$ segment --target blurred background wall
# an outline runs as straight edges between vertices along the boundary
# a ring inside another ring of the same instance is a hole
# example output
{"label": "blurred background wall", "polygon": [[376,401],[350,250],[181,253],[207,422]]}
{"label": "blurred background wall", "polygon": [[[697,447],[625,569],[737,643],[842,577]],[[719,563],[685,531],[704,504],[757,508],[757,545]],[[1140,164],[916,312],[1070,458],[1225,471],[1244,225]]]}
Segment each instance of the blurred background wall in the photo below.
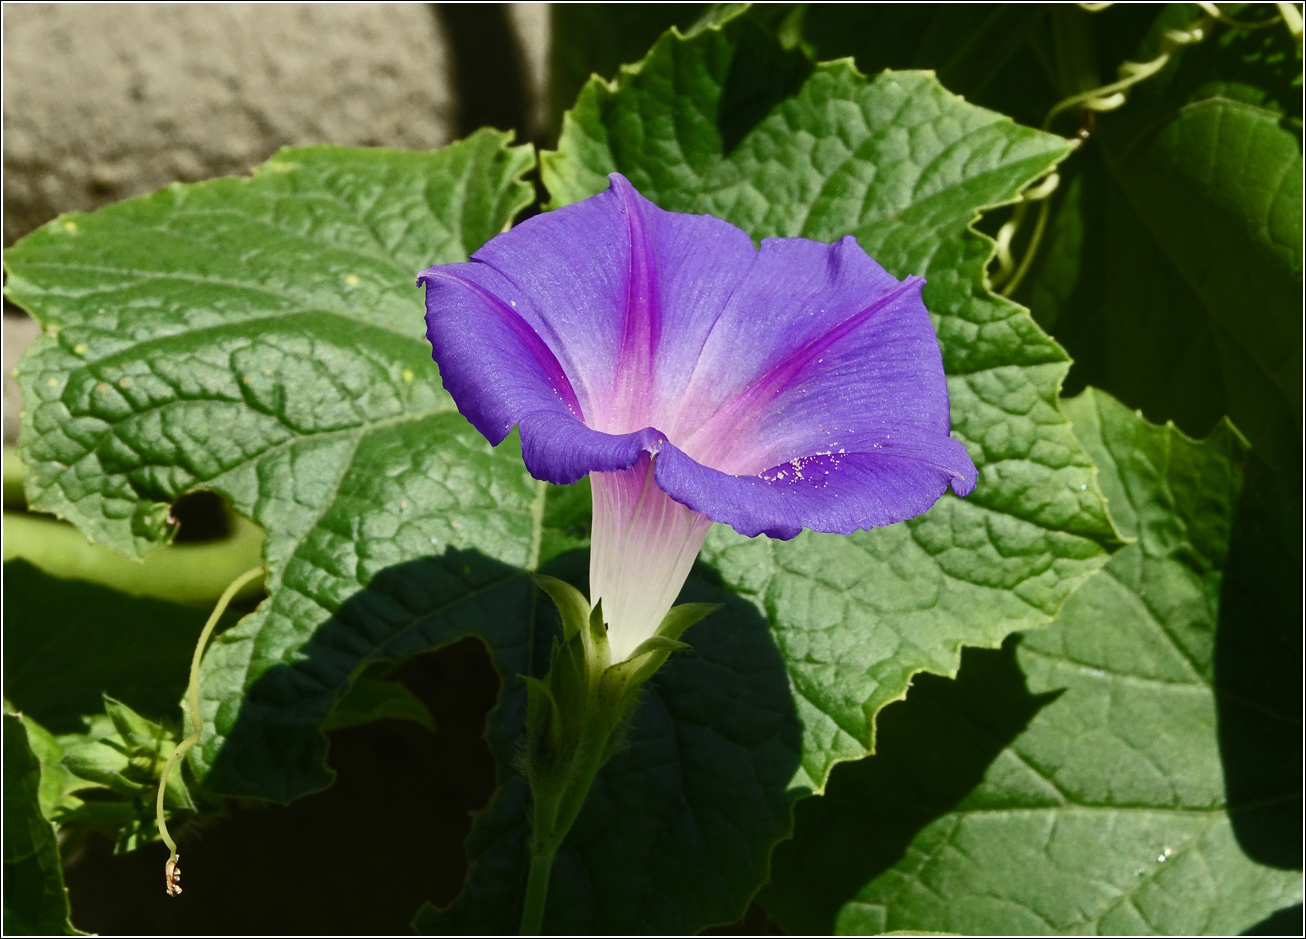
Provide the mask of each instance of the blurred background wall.
{"label": "blurred background wall", "polygon": [[[545,129],[549,4],[306,3],[302,4],[22,4],[3,5],[3,239],[4,247],[63,212],[85,211],[181,182],[245,173],[283,146],[322,143],[419,149],[439,147],[483,124],[516,130],[521,140],[539,140]],[[6,302],[4,309],[4,442],[16,440],[21,403],[10,372],[36,333],[35,324]]]}

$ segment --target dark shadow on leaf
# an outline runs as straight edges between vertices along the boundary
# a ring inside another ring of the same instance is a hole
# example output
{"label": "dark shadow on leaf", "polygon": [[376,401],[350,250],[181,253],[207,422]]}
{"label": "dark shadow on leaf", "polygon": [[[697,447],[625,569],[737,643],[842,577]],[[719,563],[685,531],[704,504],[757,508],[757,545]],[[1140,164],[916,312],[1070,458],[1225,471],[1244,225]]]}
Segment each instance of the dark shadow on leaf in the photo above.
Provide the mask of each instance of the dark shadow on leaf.
{"label": "dark shadow on leaf", "polygon": [[1299,903],[1278,911],[1241,934],[1247,936],[1284,936],[1303,935],[1303,905]]}
{"label": "dark shadow on leaf", "polygon": [[56,734],[83,732],[81,716],[102,712],[104,693],[113,696],[146,717],[171,724],[177,721],[176,705],[184,694],[189,660],[208,611],[154,599],[130,596],[97,584],[54,577],[23,560],[17,559],[4,563],[4,693],[14,705]]}
{"label": "dark shadow on leaf", "polygon": [[128,854],[113,855],[111,839],[93,835],[65,864],[75,923],[100,935],[405,935],[412,911],[424,901],[449,902],[461,891],[468,867],[463,843],[475,812],[484,807],[494,790],[495,765],[484,739],[486,715],[498,697],[500,684],[483,643],[471,638],[407,660],[387,677],[401,682],[426,705],[436,721],[435,733],[412,721],[383,720],[330,733],[329,759],[339,778],[331,788],[283,807],[245,800],[229,803],[222,818],[206,817],[177,831],[182,857],[184,895],[180,901],[165,895],[160,881],[166,850],[159,842]]}
{"label": "dark shadow on leaf", "polygon": [[1301,565],[1299,517],[1284,502],[1284,482],[1263,463],[1253,457],[1236,511],[1220,601],[1214,658],[1219,745],[1233,829],[1241,847],[1254,861],[1287,869],[1302,868],[1302,778]]}
{"label": "dark shadow on leaf", "polygon": [[800,49],[780,50],[778,40],[749,20],[740,24],[739,40],[721,94],[718,115],[718,126],[724,153],[728,156],[754,128],[782,102],[796,94],[814,67]]}
{"label": "dark shadow on leaf", "polygon": [[[801,731],[782,658],[756,606],[713,585],[716,574],[699,568],[682,593],[682,602],[721,602],[725,607],[686,633],[692,651],[675,657],[656,677],[636,715],[625,746],[606,766],[556,864],[546,926],[549,931],[578,933],[687,932],[738,920],[767,871],[769,849],[788,833],[793,797],[788,789],[800,757]],[[472,635],[489,646],[503,688],[486,733],[497,764],[499,791],[465,843],[474,868],[463,897],[447,914],[423,914],[418,928],[467,933],[516,931],[524,875],[527,793],[512,764],[524,730],[524,686],[517,676],[530,670],[528,649],[535,648],[534,671],[542,671],[557,624],[556,611],[518,570],[473,551],[451,551],[384,569],[250,684],[204,783],[217,792],[287,802],[331,784],[321,723],[361,668],[380,659],[397,661]],[[567,550],[550,559],[542,571],[586,587],[588,551]],[[304,603],[297,592],[283,588],[279,603]],[[264,619],[265,642],[284,625]],[[258,616],[276,616],[276,600]]]}
{"label": "dark shadow on leaf", "polygon": [[[333,778],[326,766],[326,740],[319,728],[338,698],[347,690],[351,675],[377,660],[399,661],[467,636],[478,636],[491,648],[497,669],[507,678],[525,670],[533,587],[522,571],[474,551],[450,549],[444,555],[421,558],[381,570],[313,631],[308,640],[285,655],[291,662],[270,666],[247,688],[233,724],[223,729],[227,736],[203,782],[218,793],[286,802],[329,786]],[[282,590],[282,603],[302,606],[305,601],[290,590]],[[256,616],[279,616],[275,597]],[[265,618],[264,629],[285,628]]]}
{"label": "dark shadow on leaf", "polygon": [[551,36],[549,58],[550,145],[555,143],[563,112],[573,107],[581,89],[593,74],[611,81],[621,64],[638,62],[665,31],[674,25],[685,31],[701,16],[708,4],[695,3],[623,4],[606,3],[594,4],[553,4],[550,9]]}
{"label": "dark shadow on leaf", "polygon": [[[558,856],[550,886],[545,932],[571,934],[684,933],[739,920],[755,888],[766,878],[769,847],[787,834],[793,797],[788,789],[800,757],[801,731],[783,662],[764,620],[752,604],[713,585],[717,573],[699,565],[682,591],[680,602],[719,602],[725,605],[683,636],[693,649],[673,657],[653,680],[639,707],[624,746],[603,769],[576,824]],[[414,924],[419,932],[464,934],[511,933],[517,930],[525,873],[528,797],[523,780],[516,776],[503,788],[467,842],[474,866],[465,894],[450,910],[423,909]],[[552,561],[547,572],[583,586],[582,551]],[[522,732],[519,714],[512,732]]]}
{"label": "dark shadow on leaf", "polygon": [[806,800],[797,807],[794,839],[776,850],[771,884],[760,896],[764,907],[789,933],[830,934],[840,909],[864,886],[900,860],[914,837],[927,825],[956,807],[979,782],[990,764],[1060,692],[1030,695],[1015,656],[1018,637],[1011,637],[1000,650],[963,649],[961,668],[955,681],[924,673],[916,676],[906,700],[887,707],[878,717],[876,755],[834,768],[824,797]]}

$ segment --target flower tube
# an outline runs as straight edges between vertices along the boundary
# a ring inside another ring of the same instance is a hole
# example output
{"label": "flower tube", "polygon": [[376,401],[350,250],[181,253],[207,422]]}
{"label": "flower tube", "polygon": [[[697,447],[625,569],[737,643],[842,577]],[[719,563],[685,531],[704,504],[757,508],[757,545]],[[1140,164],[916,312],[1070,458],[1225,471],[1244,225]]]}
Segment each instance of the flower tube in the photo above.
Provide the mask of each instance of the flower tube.
{"label": "flower tube", "polygon": [[963,445],[950,437],[949,400],[939,347],[921,296],[922,278],[894,279],[849,236],[832,245],[796,238],[766,238],[757,249],[743,231],[717,218],[666,212],[645,199],[618,173],[605,193],[538,216],[488,241],[467,263],[433,266],[418,277],[426,289],[428,336],[446,388],[465,417],[495,446],[518,427],[525,465],[535,478],[564,485],[590,475],[593,500],[589,599],[559,580],[537,578],[562,613],[563,635],[545,679],[528,678],[526,771],[533,795],[531,863],[522,919],[524,935],[540,929],[552,860],[646,681],[676,648],[682,631],[713,608],[702,604],[672,607],[713,520],[746,535],[791,539],[804,528],[845,534],[910,518],[928,509],[950,487],[960,496],[973,490],[977,472]]}

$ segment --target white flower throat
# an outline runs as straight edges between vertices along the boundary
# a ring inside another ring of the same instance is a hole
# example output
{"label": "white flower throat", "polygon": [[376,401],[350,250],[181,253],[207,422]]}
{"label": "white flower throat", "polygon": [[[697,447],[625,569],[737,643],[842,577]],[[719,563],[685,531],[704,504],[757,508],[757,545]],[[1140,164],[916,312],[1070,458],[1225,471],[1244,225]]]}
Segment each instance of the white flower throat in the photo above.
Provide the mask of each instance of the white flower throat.
{"label": "white flower throat", "polygon": [[590,475],[593,498],[593,518],[590,576],[591,603],[602,601],[613,662],[623,661],[645,640],[652,636],[678,596],[711,524],[709,518],[672,499],[658,487],[654,478],[654,458],[646,452],[632,468],[614,472],[595,472]]}

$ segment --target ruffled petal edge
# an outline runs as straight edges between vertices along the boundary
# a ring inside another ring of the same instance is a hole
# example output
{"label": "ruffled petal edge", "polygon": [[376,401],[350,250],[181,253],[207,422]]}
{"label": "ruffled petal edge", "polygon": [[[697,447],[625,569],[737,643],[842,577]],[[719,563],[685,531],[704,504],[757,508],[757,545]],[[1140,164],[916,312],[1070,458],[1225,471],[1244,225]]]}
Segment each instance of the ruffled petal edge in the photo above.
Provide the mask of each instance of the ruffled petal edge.
{"label": "ruffled petal edge", "polygon": [[592,430],[570,415],[548,410],[525,415],[520,424],[524,463],[534,477],[559,485],[572,484],[591,472],[608,472],[630,468],[647,452],[655,456],[654,474],[658,486],[676,501],[749,537],[764,534],[783,541],[795,537],[802,529],[845,534],[899,522],[927,511],[950,486],[959,497],[969,494],[976,485],[977,471],[963,444],[947,436],[936,439],[900,439],[869,452],[814,455],[795,459],[756,476],[734,476],[701,464],[668,441],[665,434],[651,427],[618,436]]}

